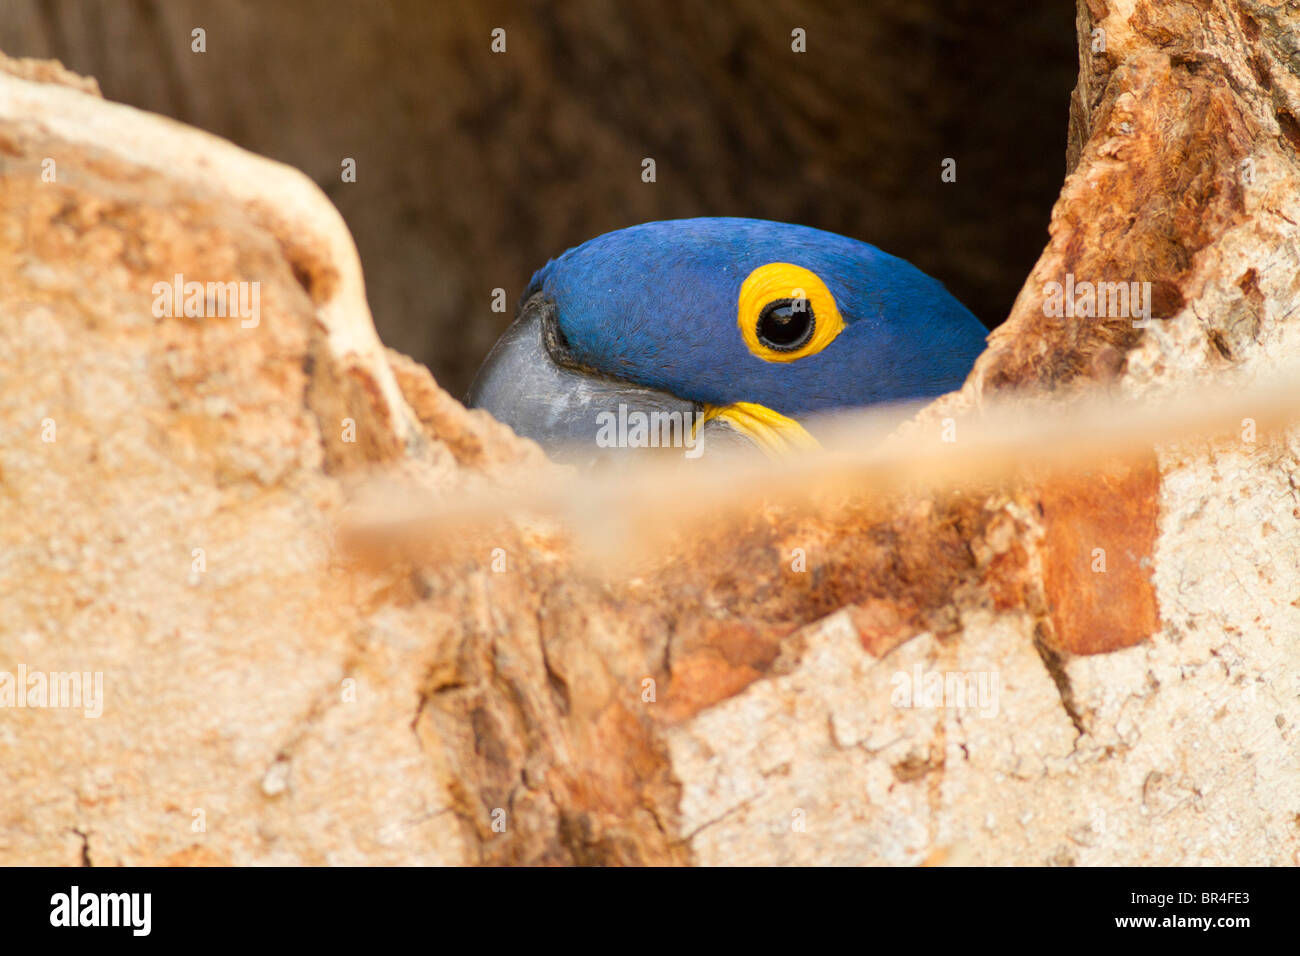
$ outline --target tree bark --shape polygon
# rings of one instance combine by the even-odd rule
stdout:
[[[396,486],[451,501],[485,486],[527,486],[556,477],[536,448],[450,398],[420,365],[378,346],[351,240],[331,205],[304,177],[197,132],[96,99],[43,67],[8,62],[0,76],[0,445],[0,659],[35,671],[103,673],[103,715],[36,707],[0,710],[1,863],[48,863],[681,863],[1299,864],[1300,441],[1294,431],[1159,442],[1147,452],[989,485],[878,497],[843,488],[806,506],[780,500],[698,522],[631,575],[590,563],[566,521],[508,516],[398,552],[339,535],[377,468]],[[1185,383],[1261,379],[1300,356],[1297,15],[1263,0],[1086,2],[1079,9],[1081,71],[1070,120],[1069,173],[1053,212],[1050,242],[962,392],[939,401],[903,433],[923,437],[941,416],[977,415],[996,398],[1059,403],[1101,388],[1144,402]],[[176,274],[263,282],[261,324],[156,315],[153,284]],[[1045,288],[1069,274],[1081,282],[1151,282],[1153,322],[1046,315]],[[595,528],[621,516],[592,499]],[[41,182],[46,158],[57,160],[58,180]]]

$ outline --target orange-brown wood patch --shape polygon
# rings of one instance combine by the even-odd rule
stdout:
[[[1141,643],[1161,626],[1151,573],[1157,527],[1158,468],[1153,455],[1138,463],[1110,462],[1087,474],[1071,476],[1058,474],[1044,484],[1040,498],[1046,535],[1042,548],[1044,587],[1057,644],[1063,650],[1078,654],[1104,653]]]

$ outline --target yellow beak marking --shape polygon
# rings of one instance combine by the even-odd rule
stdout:
[[[723,406],[705,405],[703,415],[696,420],[696,430],[710,419],[723,419],[730,425],[758,445],[769,458],[778,459],[789,457],[799,452],[814,450],[820,448],[820,444],[799,422],[760,404],[744,402]]]

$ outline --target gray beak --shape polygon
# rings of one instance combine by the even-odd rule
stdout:
[[[636,386],[583,366],[573,358],[560,330],[554,302],[537,292],[524,303],[516,320],[496,343],[476,375],[466,400],[470,407],[484,409],[522,435],[538,442],[554,459],[584,466],[604,462],[652,447],[661,451],[674,449],[694,459],[697,445],[702,451],[704,433],[708,432],[712,441],[713,429],[700,429],[699,442],[693,430],[702,406],[662,391]],[[637,432],[638,422],[648,423],[648,432]],[[638,444],[642,435],[647,435],[652,445]]]

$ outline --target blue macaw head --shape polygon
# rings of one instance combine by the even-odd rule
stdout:
[[[522,298],[519,316],[480,369],[468,399],[552,450],[596,444],[600,425],[612,414],[675,412],[724,425],[768,450],[802,442],[808,417],[820,412],[935,396],[959,387],[984,345],[985,328],[938,281],[867,243],[803,226],[737,218],[705,218],[647,223],[603,235],[566,252],[535,273]]]

